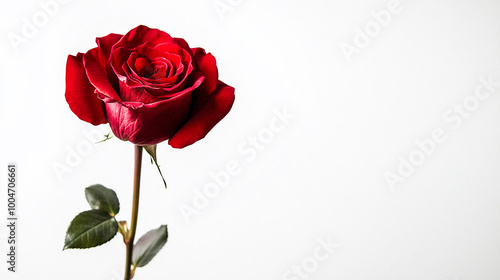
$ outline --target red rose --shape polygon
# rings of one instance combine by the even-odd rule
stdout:
[[[114,135],[121,139],[140,145],[153,145],[169,139],[169,144],[175,148],[182,148],[203,138],[230,110],[234,101],[234,88],[218,80],[218,73],[215,58],[201,48],[190,48],[184,39],[174,38],[162,31],[141,25],[124,35],[112,34],[97,39],[97,47],[90,50],[86,54],[79,53],[75,56],[68,55],[66,74],[66,99],[72,111],[81,119],[94,125],[109,123]]]

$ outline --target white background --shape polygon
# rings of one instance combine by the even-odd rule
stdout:
[[[0,11],[0,57],[1,187],[0,217],[6,222],[6,164],[12,162],[18,163],[18,274],[6,272],[7,231],[3,221],[0,230],[0,279],[122,279],[125,250],[120,236],[96,249],[62,251],[66,228],[77,213],[89,209],[84,197],[84,188],[97,182],[116,190],[121,202],[120,220],[129,220],[132,188],[133,145],[116,139],[93,145],[85,134],[97,135],[95,127],[76,118],[64,100],[66,56],[95,47],[95,38],[112,33],[124,33],[140,24],[164,30],[175,37],[184,37],[192,47],[203,47],[216,56],[221,80],[236,88],[236,100],[231,112],[202,141],[179,151],[162,142],[158,147],[158,159],[169,186],[166,191],[154,166],[144,159],[138,236],[162,224],[169,224],[169,242],[149,265],[137,270],[135,279],[236,279],[455,280],[496,280],[500,278],[500,86],[493,86],[491,95],[480,100],[473,95],[482,78],[500,82],[500,2],[492,0],[459,1],[403,0],[396,2],[397,10],[382,26],[374,18],[388,7],[389,0],[341,1],[184,0],[180,1],[60,1],[50,15],[41,7],[50,0],[4,2]],[[210,172],[221,173],[232,160],[238,164],[240,173],[230,177],[230,183],[189,218],[182,215],[181,207],[194,207],[195,194],[213,181]],[[391,188],[384,177],[387,172],[398,174],[401,159],[422,153],[415,142],[430,138],[435,129],[443,131],[445,139],[420,160],[413,173]],[[294,117],[270,135],[270,123],[283,109]],[[339,245],[327,255],[317,240],[329,240]],[[457,117],[453,106],[467,102],[466,117]],[[249,139],[260,136],[267,142],[254,149]],[[361,42],[359,30],[371,29],[369,41]],[[356,47],[358,52],[346,56],[340,46]],[[29,23],[38,25],[36,32],[22,34]],[[14,35],[25,39],[16,47],[10,40]],[[76,161],[73,153],[80,147],[86,152]],[[63,165],[69,168],[61,176],[53,167]],[[300,267],[303,274],[293,276],[293,267]],[[314,259],[316,250],[321,250],[322,261]],[[238,149],[254,150],[255,157]],[[214,3],[229,9],[216,11]],[[100,136],[110,130],[102,126]]]

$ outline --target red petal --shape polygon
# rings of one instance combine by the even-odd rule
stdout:
[[[118,34],[111,33],[104,37],[97,38],[96,41],[98,46],[101,51],[101,53],[106,59],[109,58],[113,45],[117,43],[123,36]]]
[[[106,69],[107,60],[101,53],[98,47],[96,47],[88,51],[83,57],[83,61],[84,65],[89,81],[94,85],[97,90],[109,98],[115,101],[121,101],[120,97],[116,92],[114,88],[109,81]]]
[[[234,88],[226,85],[222,82],[219,81],[217,88],[205,105],[169,140],[168,144],[175,148],[182,148],[192,144],[205,137],[212,128],[221,120],[225,117],[230,110],[233,104],[235,96],[234,95]]]
[[[82,61],[83,53],[78,53],[76,57],[69,55],[67,60],[66,73],[66,88],[65,97],[70,108],[80,119],[95,125],[107,123],[106,117],[104,111],[104,103],[99,99],[97,97],[94,86],[88,80]]]
[[[173,41],[171,36],[165,32],[157,29],[152,29],[143,25],[141,25],[131,30],[126,34],[114,45],[112,50],[122,47],[128,48],[129,47],[136,47],[145,43],[146,42],[150,42],[155,45],[165,43],[172,43]]]
[[[194,59],[199,69],[205,77],[205,81],[195,92],[193,96],[193,106],[192,113],[194,114],[203,107],[216,87],[218,82],[218,69],[217,69],[215,57],[211,53],[205,54],[204,50],[200,48],[194,48]]]
[[[181,47],[187,51],[190,55],[192,58],[193,54],[192,51],[187,42],[182,38],[173,38],[174,42]]]
[[[116,76],[114,74],[109,63],[109,59],[112,47],[115,44],[124,36],[122,35],[112,33],[104,37],[101,37],[96,39],[98,47],[99,47],[101,55],[106,62],[106,70],[108,79],[113,87],[117,87],[118,80]]]
[[[201,85],[200,90],[202,90],[210,93],[214,91],[218,83],[218,70],[216,64],[216,60],[214,56],[210,53],[206,54],[204,49],[200,48],[194,48],[194,59],[200,70],[205,77],[205,82]]]
[[[123,140],[131,142],[138,145],[151,145],[159,143],[168,139],[185,123],[188,116],[190,107],[191,93],[188,93],[169,99],[150,104],[145,104],[136,108],[119,103],[107,103],[106,107],[110,125],[114,135]]]

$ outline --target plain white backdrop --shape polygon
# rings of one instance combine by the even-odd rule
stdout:
[[[231,112],[202,141],[179,151],[162,142],[158,147],[158,159],[169,187],[165,190],[156,169],[144,155],[138,236],[162,224],[169,224],[169,241],[148,267],[137,269],[135,279],[163,279],[390,280],[496,280],[500,278],[500,85],[500,2],[494,0],[306,1],[187,0],[177,1],[3,1],[0,13],[0,151],[0,199],[0,260],[6,260],[7,246],[6,165],[10,162],[18,163],[18,273],[8,273],[6,261],[0,261],[0,279],[122,279],[125,250],[120,236],[96,249],[62,251],[66,229],[75,214],[88,209],[83,188],[98,182],[115,190],[121,200],[120,220],[129,220],[132,190],[133,145],[114,138],[98,145],[93,143],[110,130],[104,125],[98,128],[79,120],[64,102],[66,56],[95,47],[95,38],[112,33],[124,33],[142,23],[186,39],[192,47],[203,47],[216,56],[221,80],[236,88],[236,100]],[[238,170],[225,184],[215,180],[230,164]]]

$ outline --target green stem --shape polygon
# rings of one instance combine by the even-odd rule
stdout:
[[[133,191],[132,214],[130,228],[128,232],[128,236],[126,244],[126,261],[125,276],[124,280],[129,280],[133,278],[133,275],[131,274],[132,260],[133,249],[136,230],[139,206],[140,180],[141,173],[142,155],[143,147],[135,144],[134,178]]]

